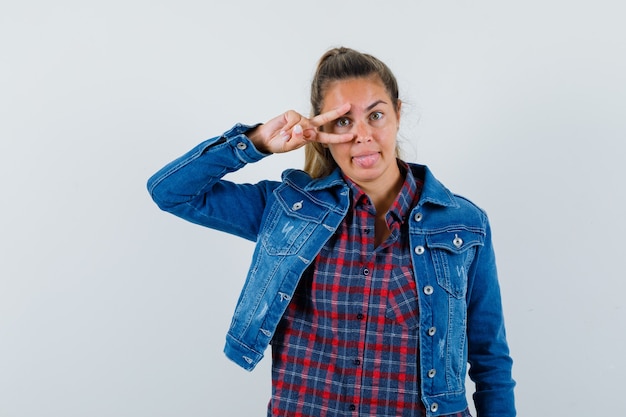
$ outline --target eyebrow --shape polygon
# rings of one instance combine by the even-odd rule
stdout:
[[[368,111],[372,110],[375,107],[380,103],[387,104],[384,100],[378,100],[368,106],[366,109]]]
[[[367,111],[371,111],[374,108],[379,104],[386,104],[388,103],[381,99],[380,99],[367,106],[365,110]],[[348,115],[352,114],[352,110],[350,110],[344,115]]]

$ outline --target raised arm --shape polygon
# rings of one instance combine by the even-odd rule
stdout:
[[[267,194],[271,191],[276,184],[268,181],[263,181],[257,184],[238,184],[221,179],[227,173],[235,171],[250,163],[258,161],[268,155],[257,150],[245,134],[254,127],[238,124],[224,134],[202,142],[185,154],[166,165],[152,176],[148,181],[148,190],[155,203],[162,209],[191,222],[233,234],[254,241],[258,232]]]
[[[149,193],[160,208],[191,222],[230,233],[255,241],[262,221],[267,196],[279,183],[271,181],[262,181],[256,184],[238,184],[223,180],[222,176],[239,169],[249,163],[255,162],[273,153],[287,152],[301,147],[308,142],[334,143],[352,140],[353,134],[333,134],[322,132],[319,128],[349,111],[350,105],[346,104],[338,108],[309,119],[294,111],[288,111],[263,124],[248,126],[239,124],[220,136],[207,140],[168,164],[152,176],[148,182]]]

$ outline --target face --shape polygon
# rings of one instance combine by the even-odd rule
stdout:
[[[325,132],[354,134],[354,139],[349,142],[328,145],[331,155],[344,174],[365,190],[384,190],[394,186],[401,176],[397,163],[396,139],[400,120],[400,103],[396,109],[387,91],[378,77],[356,78],[332,82],[327,89],[321,111],[325,112],[347,103],[351,104],[350,111],[343,116],[323,126]]]

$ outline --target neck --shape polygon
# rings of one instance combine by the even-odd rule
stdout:
[[[404,181],[402,175],[398,175],[394,183],[383,186],[375,187],[367,187],[362,189],[369,197],[376,210],[375,231],[375,246],[377,247],[385,241],[391,233],[388,227],[386,217],[390,208],[396,199]]]
[[[359,184],[359,185],[368,196],[374,205],[376,209],[377,216],[381,216],[384,217],[396,198],[401,189],[404,182],[404,175],[399,168],[393,172],[389,179],[376,181],[371,183]]]

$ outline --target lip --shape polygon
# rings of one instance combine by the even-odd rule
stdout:
[[[373,151],[368,151],[357,153],[359,154],[352,155],[352,158],[360,158],[372,156],[380,154],[380,152],[379,151],[371,150]]]

